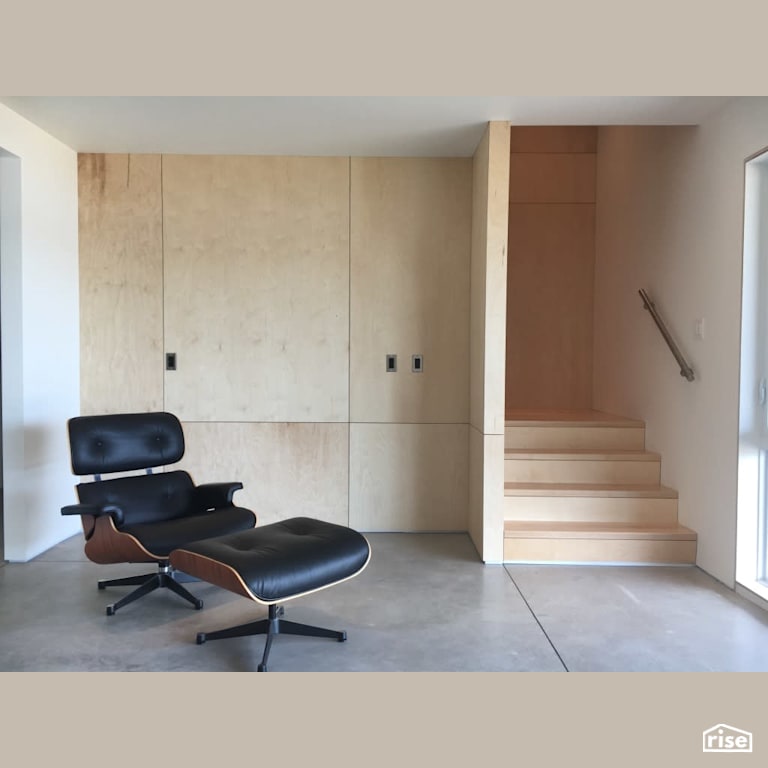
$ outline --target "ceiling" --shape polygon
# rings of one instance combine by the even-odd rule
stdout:
[[[79,152],[367,156],[472,156],[488,120],[505,120],[522,125],[690,125],[698,123],[725,104],[731,97],[578,96],[554,97],[473,96],[467,97],[0,97],[0,102]]]

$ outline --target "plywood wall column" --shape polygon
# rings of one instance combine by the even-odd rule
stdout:
[[[501,562],[503,557],[504,432],[507,255],[509,179],[509,123],[491,121],[473,159],[473,191],[470,313],[470,486],[469,533],[484,562]]]

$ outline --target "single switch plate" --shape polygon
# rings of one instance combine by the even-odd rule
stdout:
[[[386,354],[386,372],[397,372],[397,354]]]

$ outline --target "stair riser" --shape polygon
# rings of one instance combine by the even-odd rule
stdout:
[[[612,449],[625,450],[644,450],[645,432],[644,427],[571,427],[507,426],[505,430],[505,447],[509,449],[587,449],[608,450]]]
[[[540,538],[504,538],[504,562],[574,563],[621,563],[694,564],[696,557],[696,541],[637,540],[633,539],[615,539],[605,540]]]
[[[535,459],[505,459],[504,482],[537,483],[643,484],[658,485],[660,481],[660,462],[649,460],[638,461],[626,460],[557,460]]]
[[[546,496],[527,497],[523,496],[506,496],[504,504],[504,519],[511,521],[528,521],[618,523],[653,525],[673,525],[677,523],[678,505],[677,499],[671,498],[592,497]]]

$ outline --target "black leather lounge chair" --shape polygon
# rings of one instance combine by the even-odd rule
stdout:
[[[195,485],[187,472],[178,470],[153,473],[153,469],[177,463],[184,455],[185,446],[182,428],[178,419],[170,413],[159,412],[74,417],[68,423],[72,470],[76,476],[94,475],[94,482],[79,483],[76,488],[80,503],[62,507],[62,515],[81,515],[85,539],[85,554],[94,563],[157,563],[157,572],[125,578],[98,581],[98,588],[135,585],[136,589],[106,608],[107,615],[112,615],[119,609],[158,588],[168,588],[200,609],[204,604],[178,582],[168,558],[172,551],[196,541],[253,529],[257,517],[252,511],[233,505],[233,495],[243,484],[236,482]],[[102,474],[130,472],[143,469],[146,473],[102,480]]]

